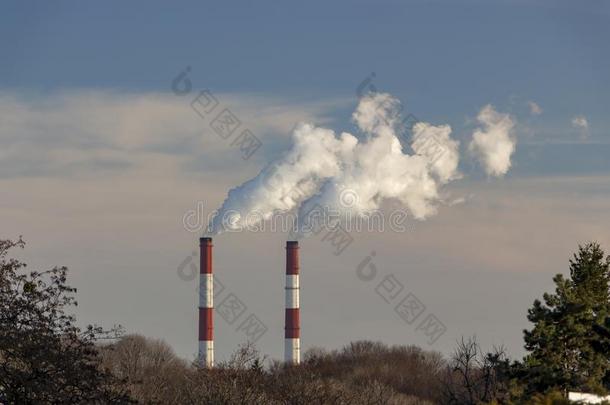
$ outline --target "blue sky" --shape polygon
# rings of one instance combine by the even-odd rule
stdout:
[[[289,131],[298,120],[311,121],[341,131],[354,131],[350,116],[357,103],[356,87],[374,72],[373,86],[399,98],[407,111],[432,124],[450,124],[465,156],[459,165],[465,179],[448,190],[467,201],[458,207],[443,207],[432,220],[415,224],[410,235],[371,235],[360,239],[359,253],[377,247],[385,268],[401,273],[448,325],[449,335],[434,349],[449,352],[458,336],[476,333],[487,343],[504,343],[518,356],[527,305],[550,288],[551,276],[566,269],[567,260],[579,242],[596,238],[610,250],[610,188],[610,2],[592,1],[470,1],[241,3],[235,2],[11,2],[0,6],[0,221],[8,238],[23,234],[30,244],[29,260],[38,265],[67,264],[82,295],[80,312],[85,319],[124,323],[128,330],[166,339],[186,358],[195,348],[191,288],[176,278],[175,268],[190,251],[197,236],[181,228],[182,214],[203,200],[210,209],[219,205],[229,189],[248,179],[290,144]],[[318,241],[306,241],[304,247],[317,254],[306,294],[313,308],[302,316],[331,329],[339,318],[346,331],[304,332],[304,346],[336,347],[354,338],[378,338],[391,343],[420,342],[412,330],[401,329],[386,309],[376,307],[375,295],[351,278],[342,281],[362,258],[358,255],[335,262],[336,272],[323,273],[324,260],[335,260]],[[282,238],[276,235],[261,236],[219,236],[219,258],[225,261],[227,281],[274,329],[276,320],[268,310],[276,301],[264,287],[278,275],[267,270],[282,259]],[[194,114],[186,99],[171,94],[171,81],[188,65],[194,90],[208,88],[265,142],[260,152],[245,162]],[[514,118],[517,145],[511,169],[503,179],[489,179],[466,153],[480,108],[489,103]],[[349,295],[349,288],[371,300],[371,306],[361,310],[362,318],[332,310],[331,285]],[[228,355],[243,336],[219,331],[227,342],[220,355]],[[281,341],[270,335],[260,347],[279,358]],[[268,258],[251,258],[271,243],[280,246]],[[490,303],[496,283],[503,284],[503,302]],[[572,125],[573,118],[586,118],[587,128]],[[254,270],[245,276],[237,270],[247,265]],[[363,305],[368,301],[346,299],[348,304]],[[112,291],[115,299],[109,302],[103,291]],[[444,279],[464,289],[457,293]],[[373,323],[379,332],[365,336]],[[239,246],[240,256],[226,246]],[[535,114],[531,102],[541,109]]]
[[[590,114],[592,121],[604,123],[609,99],[610,54],[604,52],[610,32],[608,21],[610,6],[605,2],[495,2],[469,1],[456,3],[430,2],[318,2],[275,4],[260,1],[255,4],[183,2],[171,8],[160,2],[138,2],[107,4],[85,4],[70,2],[17,2],[5,5],[0,20],[2,59],[0,74],[2,87],[11,89],[43,91],[70,88],[106,88],[155,91],[166,91],[169,78],[186,65],[191,65],[199,82],[217,91],[266,93],[300,97],[351,95],[356,84],[371,72],[376,72],[379,87],[395,94],[423,114],[459,120],[465,115],[471,115],[482,103],[508,104],[510,96],[539,102],[553,119],[580,112]]]
[[[194,85],[218,92],[250,93],[305,100],[353,96],[356,85],[375,71],[375,87],[401,98],[407,110],[424,120],[448,122],[457,132],[486,102],[516,115],[519,122],[529,124],[537,136],[520,143],[579,140],[569,121],[575,115],[585,115],[590,124],[588,143],[608,143],[608,107],[610,103],[610,53],[605,51],[610,32],[610,6],[603,1],[573,2],[470,1],[456,3],[422,2],[350,2],[273,4],[265,1],[254,4],[182,2],[172,8],[161,2],[101,4],[22,2],[5,5],[0,20],[0,45],[4,62],[0,65],[0,84],[4,90],[34,93],[86,88],[165,92],[171,79],[186,66],[192,67]],[[342,128],[348,128],[351,106],[332,112]],[[527,101],[535,101],[545,111],[541,117],[528,117]],[[573,147],[553,147],[563,156],[574,152]],[[577,171],[583,170],[578,163],[567,164]],[[528,164],[528,173],[537,170]]]

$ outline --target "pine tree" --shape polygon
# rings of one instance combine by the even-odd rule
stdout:
[[[604,324],[605,319],[610,315],[610,257],[605,258],[604,252],[597,243],[589,243],[584,246],[579,246],[579,250],[570,261],[570,276],[568,280],[560,273],[553,278],[556,285],[555,294],[543,294],[544,303],[536,299],[532,308],[528,310],[528,320],[535,325],[531,331],[524,330],[525,348],[529,353],[525,359],[529,391],[542,392],[552,388],[560,389],[565,393],[570,390],[575,390],[602,393],[608,388],[606,375],[610,373],[610,359],[598,347],[599,336],[595,329]]]

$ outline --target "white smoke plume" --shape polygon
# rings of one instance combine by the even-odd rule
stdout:
[[[419,122],[413,127],[414,135],[414,140],[412,147],[416,154],[425,156],[432,161],[431,166],[432,171],[437,175],[441,183],[445,184],[450,181],[461,177],[457,170],[459,162],[459,142],[451,139],[451,127],[447,125],[435,126],[423,122]]]
[[[489,176],[493,176],[500,177],[506,174],[511,166],[511,157],[515,150],[516,146],[516,141],[512,134],[515,123],[509,115],[497,112],[492,105],[485,105],[478,114],[477,119],[483,127],[475,130],[469,149],[478,159]]]
[[[450,138],[451,129],[448,125],[436,126],[426,123],[418,123],[413,127],[412,154],[403,151],[399,138],[400,128],[399,101],[386,93],[374,93],[362,98],[352,118],[364,136],[363,141],[346,132],[337,136],[334,131],[309,124],[300,124],[292,134],[293,142],[292,148],[278,160],[264,168],[257,176],[229,192],[211,226],[211,233],[217,233],[227,229],[242,229],[268,219],[278,213],[296,211],[299,219],[307,214],[310,208],[317,205],[330,209],[357,215],[364,215],[380,208],[380,204],[386,199],[393,199],[400,202],[415,218],[422,219],[435,213],[439,198],[439,187],[458,177],[459,143]]]

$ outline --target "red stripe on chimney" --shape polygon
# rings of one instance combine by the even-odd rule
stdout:
[[[205,340],[209,341],[213,340],[213,308],[199,308],[199,340]]]
[[[291,275],[299,274],[299,247],[297,241],[288,241],[286,247],[287,251],[286,262],[286,274]]]
[[[285,310],[285,338],[300,338],[300,313],[298,308],[293,309],[287,308]]]
[[[213,273],[212,258],[212,250],[213,246],[212,242],[212,238],[207,237],[203,238],[200,238],[200,274],[209,274]]]

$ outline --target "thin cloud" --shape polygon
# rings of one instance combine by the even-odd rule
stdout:
[[[528,104],[530,110],[530,114],[533,115],[541,115],[543,112],[542,108],[537,103],[533,101],[529,101]]]
[[[588,121],[585,116],[581,115],[573,117],[571,122],[573,126],[573,127],[583,129],[588,129],[589,127]]]
[[[218,156],[219,152],[232,148],[229,141],[220,138],[210,127],[210,120],[204,120],[191,108],[190,101],[197,95],[178,97],[170,94],[113,92],[94,90],[79,90],[26,98],[16,93],[0,93],[0,177],[67,177],[77,174],[114,173],[129,170],[145,160],[152,162],[168,158],[186,166],[191,160],[203,156]],[[325,113],[333,109],[330,102],[301,102],[261,96],[230,94],[215,94],[219,101],[235,113],[246,127],[271,148],[279,136],[287,136],[295,121],[304,120],[323,122],[327,120]],[[237,153],[234,158],[241,160]]]
[[[589,123],[587,119],[584,115],[578,115],[574,117],[573,117],[571,121],[572,127],[578,130],[582,139],[586,139],[588,137],[589,133]]]

